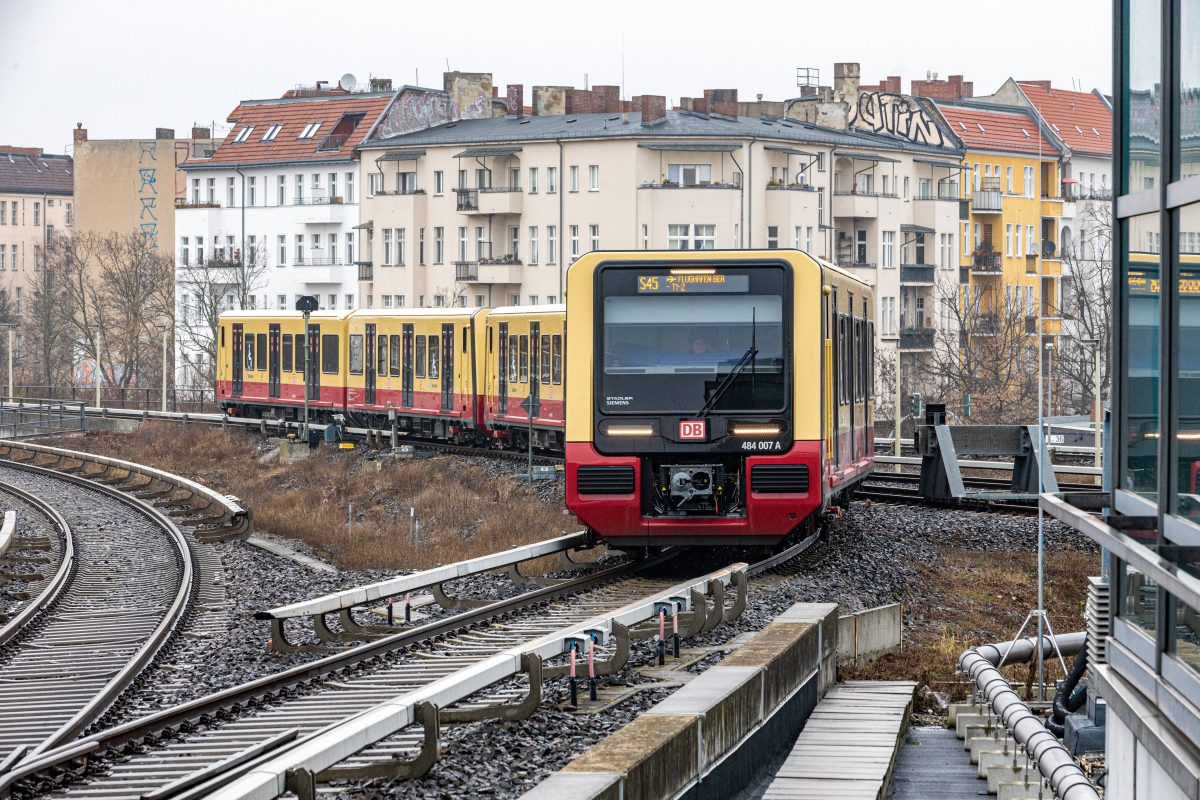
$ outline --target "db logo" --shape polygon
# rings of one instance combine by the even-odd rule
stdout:
[[[702,441],[706,439],[706,420],[700,420],[693,421],[681,420],[679,424],[679,438],[682,440],[698,440]]]

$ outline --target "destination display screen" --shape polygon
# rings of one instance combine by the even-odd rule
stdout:
[[[749,291],[749,275],[730,275],[708,272],[659,275],[638,275],[637,294],[673,294],[722,293],[745,293]]]
[[[1127,286],[1132,294],[1159,294],[1162,283],[1157,275],[1138,270],[1131,270],[1127,277]],[[1191,296],[1200,295],[1200,273],[1192,271],[1183,271],[1178,281],[1178,291],[1180,295]]]

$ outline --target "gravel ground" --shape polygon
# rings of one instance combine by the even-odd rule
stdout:
[[[0,621],[6,620],[21,610],[29,601],[20,597],[26,593],[31,599],[41,592],[47,583],[57,572],[61,563],[64,541],[49,518],[17,496],[0,491],[0,512],[16,510],[15,535],[9,550],[0,560],[0,571],[6,574],[0,580]],[[46,564],[29,559],[50,559]]]

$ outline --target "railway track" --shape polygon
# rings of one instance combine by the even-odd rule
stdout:
[[[133,798],[202,797],[249,771],[253,765],[352,716],[478,665],[505,651],[671,587],[677,580],[651,576],[645,570],[675,556],[668,552],[648,562],[629,563],[527,593],[347,649],[308,664],[166,710],[82,739],[0,776],[0,795],[31,796],[53,790],[56,797],[128,797]],[[383,770],[422,750],[424,733],[409,728],[356,751],[338,769]],[[497,684],[442,714],[443,718],[501,704],[512,706],[515,697],[529,695],[540,679]],[[779,571],[815,547],[815,536],[743,570],[750,576]],[[701,604],[697,622],[706,630],[721,622],[728,602],[738,613],[745,600],[744,588],[734,600],[719,592],[711,609]],[[628,655],[619,638],[596,651],[597,661],[620,667]],[[561,664],[538,669],[543,674],[563,671]],[[633,631],[634,638],[654,630]]]
[[[194,588],[193,556],[183,533],[166,515],[147,504],[81,477],[59,474],[36,466],[0,464],[0,496],[48,519],[62,537],[62,560],[44,592],[7,625],[0,653],[0,762],[10,767],[74,739],[107,712],[171,638],[186,613]]]
[[[940,503],[927,501],[915,486],[901,485],[903,486],[889,485],[892,476],[881,476],[878,481],[867,480],[854,492],[854,499],[890,504],[907,505],[943,506],[947,508],[988,513],[1002,513],[1022,515],[1036,514],[1037,509],[1036,503],[1022,503],[1018,501],[1004,501],[982,500],[968,498]]]
[[[6,568],[3,585],[9,600],[0,621],[0,647],[17,636],[27,623],[52,603],[66,585],[74,562],[74,538],[68,535],[70,529],[57,513],[46,509],[39,500],[27,501],[10,492],[7,499],[8,509],[14,514],[13,541],[9,543],[8,555],[3,559]]]

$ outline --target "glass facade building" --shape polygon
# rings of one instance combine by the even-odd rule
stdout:
[[[1043,506],[1107,548],[1110,616],[1091,629],[1110,630],[1106,663],[1091,665],[1092,688],[1108,702],[1106,797],[1200,797],[1200,349],[1200,0],[1114,0],[1114,120],[1116,127],[1114,237],[1114,379],[1107,478],[1110,494],[1097,498],[1043,499]]]

